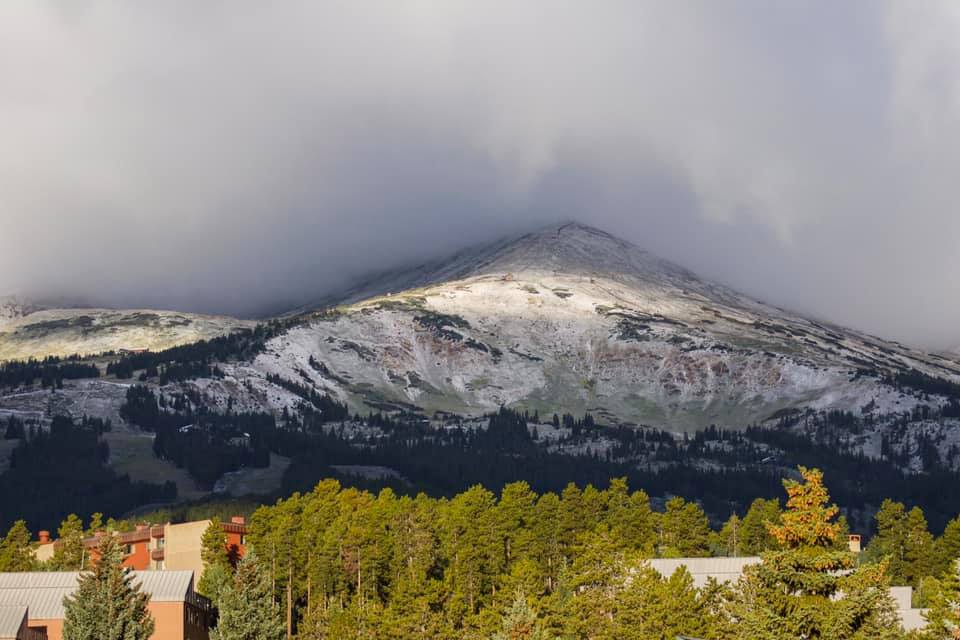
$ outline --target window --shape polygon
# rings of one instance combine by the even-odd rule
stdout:
[[[126,555],[130,555],[132,554],[134,550],[134,546],[131,544],[126,544],[124,547],[124,554]]]

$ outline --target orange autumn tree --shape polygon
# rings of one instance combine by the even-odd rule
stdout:
[[[831,503],[820,470],[798,467],[802,481],[790,479],[783,481],[788,498],[780,524],[767,523],[767,528],[781,548],[763,554],[761,563],[747,569],[737,588],[738,594],[730,606],[739,638],[754,640],[779,640],[783,638],[846,640],[902,638],[903,634],[895,615],[884,564],[856,566],[856,555],[836,545],[843,528],[837,518],[840,509]]]

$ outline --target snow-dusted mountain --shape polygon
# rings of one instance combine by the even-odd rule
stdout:
[[[153,310],[124,310],[79,308],[61,309],[44,309],[24,304],[7,307],[11,310],[5,321],[0,317],[0,361],[17,359],[42,358],[49,355],[64,356],[75,354],[93,355],[109,351],[148,349],[159,350],[225,334],[237,328],[250,327],[256,323],[226,317]]]
[[[878,373],[913,368],[938,377],[958,378],[960,363],[768,306],[707,280],[599,230],[577,224],[568,224],[458,254],[449,259],[375,277],[327,302],[337,303],[333,314],[303,314],[303,322],[271,341],[254,362],[228,368],[228,379],[201,381],[204,390],[253,404],[289,401],[264,379],[268,373],[311,385],[349,403],[354,410],[413,407],[428,413],[480,414],[504,405],[548,412],[590,412],[607,422],[646,424],[684,431],[711,424],[741,426],[768,418],[778,410],[799,407],[857,409],[871,403],[880,410],[908,409],[914,400],[879,382]]]
[[[808,318],[757,302],[601,231],[578,224],[565,224],[478,248],[465,250],[450,258],[375,276],[323,302],[324,312],[302,311],[286,318],[293,326],[270,342],[254,361],[223,365],[228,377],[189,382],[223,403],[229,396],[238,407],[280,409],[294,404],[298,397],[266,379],[270,374],[311,386],[348,403],[354,411],[402,408],[476,416],[505,405],[547,413],[592,413],[606,423],[646,424],[680,431],[714,424],[735,427],[766,419],[783,409],[801,408],[894,411],[911,408],[918,400],[880,381],[881,374],[914,368],[932,376],[960,380],[960,362]],[[7,303],[7,320],[0,325],[0,360],[129,349],[161,349],[227,333],[252,323],[235,319],[173,312],[90,309],[35,310],[28,305]]]
[[[0,297],[0,328],[8,323],[23,317],[41,309],[41,306],[18,295],[6,295]]]

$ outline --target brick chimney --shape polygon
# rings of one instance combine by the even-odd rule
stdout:
[[[245,525],[245,517],[243,516],[233,516],[231,519],[231,523],[234,524],[241,525]]]
[[[850,534],[848,537],[848,541],[849,551],[853,553],[861,553],[861,536],[857,534]]]
[[[50,532],[46,530],[42,530],[38,532],[39,544],[44,545],[49,544],[51,541],[50,536]]]

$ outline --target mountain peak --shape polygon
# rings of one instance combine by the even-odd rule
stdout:
[[[484,245],[467,248],[451,256],[404,269],[398,269],[372,274],[349,289],[318,302],[319,306],[335,303],[353,302],[386,293],[418,288],[473,277],[490,275],[555,274],[583,277],[601,276],[609,279],[637,282],[684,289],[717,288],[703,282],[687,269],[659,257],[603,230],[575,221],[567,221]]]
[[[687,270],[600,229],[577,222],[567,222],[524,235],[493,249],[488,256],[489,261],[476,271],[481,273],[499,270],[566,273],[572,275],[599,275],[621,277],[637,277],[643,279],[692,280],[696,277]]]

